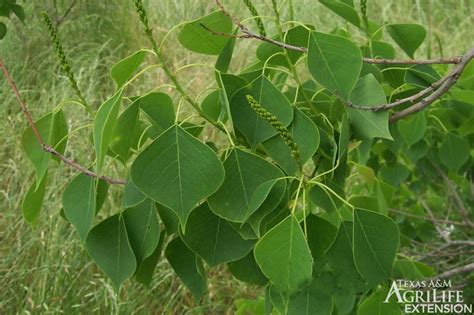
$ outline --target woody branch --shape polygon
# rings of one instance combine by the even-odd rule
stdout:
[[[0,67],[11,89],[14,93],[18,103],[27,120],[28,124],[32,131],[36,139],[44,151],[57,157],[67,165],[84,174],[88,176],[103,180],[111,184],[123,185],[127,182],[122,179],[117,179],[102,175],[100,175],[90,170],[76,162],[72,159],[68,158],[59,152],[53,147],[48,144],[44,141],[24,100],[23,100],[15,82],[9,72],[2,59],[0,57]]]

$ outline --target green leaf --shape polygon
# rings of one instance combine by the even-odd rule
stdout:
[[[166,232],[162,231],[159,237],[159,241],[153,253],[142,262],[138,267],[135,274],[136,280],[144,285],[148,287],[151,283],[154,271],[158,263],[161,253],[164,242],[165,237],[165,233]]]
[[[216,34],[212,32],[230,34],[232,31],[232,22],[229,16],[227,16],[223,11],[215,11],[208,15],[191,22],[185,23],[178,35],[178,41],[186,48],[196,53],[212,55],[219,55],[226,45],[229,39],[228,37]]]
[[[129,159],[130,153],[130,149],[134,146],[133,141],[138,142],[137,135],[137,130],[139,126],[138,122],[139,116],[139,111],[140,107],[139,101],[135,101],[135,102],[125,109],[118,118],[115,126],[110,144],[111,151],[118,155],[124,163]],[[135,147],[137,146],[135,143]]]
[[[94,121],[94,130],[93,135],[96,154],[96,168],[97,172],[100,172],[105,156],[110,144],[117,119],[123,90],[120,90],[116,92],[117,93],[101,105],[96,114]]]
[[[342,221],[340,225],[335,239],[331,246],[326,253],[327,260],[329,265],[336,276],[339,287],[345,287],[352,291],[356,289],[361,284],[361,278],[359,273],[355,266],[352,249],[352,237],[353,229],[351,221]]]
[[[124,222],[126,227],[129,241],[137,261],[137,265],[140,266],[143,261],[148,257],[152,255],[159,242],[160,232],[160,227],[156,209],[153,201],[148,199],[139,205],[127,209],[122,213]]]
[[[258,47],[256,52],[257,58],[263,62],[268,62],[268,64],[289,67],[287,58],[285,57],[285,53],[282,48],[270,43],[266,42],[262,42]],[[303,47],[307,48],[310,31],[304,26],[299,25],[292,28],[283,34],[285,44],[299,47]],[[300,51],[288,50],[287,52],[289,56],[292,66],[302,57],[304,53]],[[279,36],[275,36],[274,39],[279,41],[280,37]],[[314,27],[310,25],[306,26],[314,30]]]
[[[157,202],[170,208],[177,214],[184,230],[189,213],[198,203],[218,190],[224,179],[224,170],[220,161],[212,149],[195,138],[179,126],[173,126],[163,133],[142,152],[138,155],[131,168],[131,177],[134,184],[146,195]]]
[[[122,199],[122,207],[124,208],[128,208],[139,205],[140,204],[144,201],[145,201],[146,197],[133,183],[131,180],[128,180],[124,188],[124,193]]]
[[[324,256],[326,252],[332,244],[336,236],[337,232],[337,228],[329,222],[324,219],[313,214],[309,214],[306,218],[307,242],[312,254],[313,258],[319,258]]]
[[[168,244],[165,251],[165,255],[172,268],[182,281],[187,288],[191,291],[196,301],[201,300],[207,290],[207,282],[206,275],[201,258],[200,258],[192,251],[185,244],[178,236]]]
[[[168,235],[178,233],[179,229],[179,219],[175,212],[167,207],[159,204],[156,204],[161,221],[162,221]]]
[[[348,99],[349,96],[356,83],[362,68],[362,55],[360,50],[354,43],[347,39],[339,36],[331,35],[318,32],[311,32],[308,56],[308,67],[311,74],[315,80],[332,93],[337,93],[344,99]]]
[[[328,212],[336,211],[343,204],[341,200],[325,189],[317,185],[313,186],[308,195],[310,200],[317,206],[323,209]],[[345,194],[341,187],[331,182],[327,182],[326,185],[340,196],[344,198]]]
[[[248,254],[253,247],[254,242],[250,240],[244,240],[238,232],[226,221],[213,214],[206,203],[205,203],[190,213],[187,229],[182,237],[184,242],[196,253],[206,261],[210,267],[220,264],[240,259]]]
[[[120,89],[132,76],[138,68],[142,63],[144,59],[146,50],[140,50],[125,58],[113,66],[111,70],[111,76],[115,81],[118,89]]]
[[[396,163],[392,165],[386,165],[382,166],[379,170],[379,174],[384,181],[396,187],[400,185],[402,183],[408,178],[410,174],[410,170],[403,164],[399,163]]]
[[[400,134],[407,145],[411,146],[421,140],[424,136],[427,124],[426,118],[425,117],[424,112],[419,112],[405,119],[401,120],[397,123]]]
[[[262,222],[267,218],[273,214],[278,211],[278,207],[280,203],[284,203],[283,199],[285,195],[287,185],[286,181],[282,180],[275,180],[271,190],[265,200],[252,215],[248,218],[247,222],[258,237],[260,237],[261,233]]]
[[[208,118],[215,122],[218,121],[221,116],[221,115],[223,108],[221,102],[220,96],[221,91],[220,93],[219,89],[208,94],[204,99],[201,104],[201,108],[204,115]]]
[[[137,267],[136,260],[128,239],[125,223],[121,214],[116,214],[106,219],[94,227],[90,232],[86,240],[86,246],[89,253],[97,265],[113,282],[117,290],[123,282],[134,274]]]
[[[229,153],[227,158],[224,163],[225,177],[224,181],[219,190],[208,199],[209,205],[214,213],[227,220],[235,222],[245,222],[251,214],[255,212],[258,208],[265,200],[274,184],[275,179],[285,176],[278,168],[262,158],[254,154],[235,148]]]
[[[360,109],[348,108],[348,112],[352,127],[357,137],[361,139],[371,139],[377,137],[379,138],[392,139],[388,126],[389,112],[385,111],[374,112],[370,110],[362,110]],[[350,96],[350,100],[353,104],[365,106],[373,106],[386,104],[386,99],[382,87],[372,74],[369,74],[361,78],[360,78]]]
[[[244,257],[238,260],[230,262],[228,265],[230,271],[235,278],[246,283],[262,286],[266,284],[268,280],[262,272],[260,268],[256,263],[253,251],[252,251]]]
[[[320,0],[321,5],[322,4],[338,15],[344,19],[348,22],[358,27],[360,27],[360,19],[358,14],[354,7],[342,1],[326,0]]]
[[[27,222],[34,226],[36,226],[43,203],[45,192],[47,180],[47,173],[42,179],[38,186],[36,181],[31,185],[26,194],[23,200],[22,205],[22,210],[23,216]]]
[[[290,298],[288,304],[288,308],[287,315],[331,315],[333,308],[333,301],[330,295],[328,294],[323,282],[321,282],[318,278],[314,278],[312,282],[302,290]]]
[[[293,118],[293,110],[289,102],[281,91],[266,77],[260,76],[246,87],[240,90],[231,98],[230,108],[235,126],[246,138],[251,145],[255,147],[260,143],[276,135],[277,131],[270,123],[258,116],[248,103],[246,96],[251,95],[263,107],[275,116],[284,126],[288,126],[291,122]]]
[[[38,120],[35,124],[44,142],[54,148],[57,144],[57,151],[63,153],[66,145],[66,141],[59,142],[63,137],[65,132],[64,127],[66,124],[64,114],[61,110],[55,113],[50,113]],[[36,182],[38,186],[41,182],[42,178],[47,172],[49,162],[52,155],[44,151],[42,147],[36,138],[31,128],[27,128],[22,134],[21,145],[26,154],[35,167],[36,173]]]
[[[292,136],[298,148],[300,155],[300,160],[303,164],[309,160],[316,152],[319,147],[320,138],[319,131],[314,122],[299,109],[295,107],[292,123],[288,126],[288,130]],[[298,163],[293,156],[290,149],[279,134],[263,143],[263,147],[270,157],[274,160],[284,169],[287,174],[293,175],[299,170]]]
[[[392,24],[386,26],[387,31],[392,38],[397,44],[410,58],[414,58],[414,54],[415,52],[423,42],[426,36],[426,30],[421,25],[415,24]]]
[[[397,224],[391,219],[378,213],[364,210],[356,209],[354,212],[354,238],[353,243],[354,261],[360,274],[370,283],[375,284],[383,282],[391,276],[393,264],[395,259],[399,244],[399,233]]]
[[[68,221],[75,226],[82,240],[85,240],[93,224],[96,213],[96,180],[93,178],[82,173],[80,173],[70,182],[64,191],[62,201],[65,216]]]
[[[23,23],[25,22],[25,14],[24,10],[22,6],[17,4],[11,4],[11,6],[10,6],[13,13],[17,16],[19,20]]]
[[[389,292],[385,287],[384,289],[378,290],[370,296],[363,300],[359,306],[357,311],[357,315],[401,315],[402,313],[400,308],[400,304],[394,301],[390,301],[389,303],[385,303],[385,300]]]
[[[305,282],[311,279],[313,261],[310,250],[306,242],[305,237],[298,222],[295,217],[291,215],[267,232],[258,242],[255,247],[255,258],[262,271],[270,280],[278,290],[288,293],[292,293],[299,289]]]
[[[401,259],[396,261],[393,268],[393,272],[394,276],[398,279],[415,280],[422,280],[426,278],[432,277],[436,274],[433,268],[423,263],[414,261],[409,259]]]
[[[224,73],[228,72],[235,46],[236,41],[236,37],[231,37],[228,41],[219,55],[215,65],[215,67],[219,72]],[[238,30],[238,28],[237,27],[233,34],[237,34]]]
[[[453,133],[448,133],[444,138],[439,148],[439,157],[441,162],[450,170],[454,172],[458,172],[461,167],[466,163],[470,156],[470,146],[468,142],[463,138]]]
[[[140,107],[147,117],[152,124],[157,128],[160,133],[166,130],[170,127],[175,124],[175,115],[173,101],[167,94],[158,92],[154,92],[148,94],[144,96],[139,99]]]
[[[7,28],[5,24],[2,22],[0,22],[0,40],[4,38],[7,32]]]

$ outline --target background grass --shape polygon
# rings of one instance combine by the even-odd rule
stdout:
[[[165,259],[160,261],[150,289],[128,281],[119,294],[115,294],[109,281],[91,262],[72,227],[59,216],[62,190],[74,174],[68,167],[53,166],[49,178],[49,186],[38,226],[34,229],[24,221],[21,214],[21,201],[34,177],[33,168],[20,149],[20,137],[27,124],[3,77],[0,82],[0,204],[0,314],[110,313],[133,314],[164,313],[231,313],[234,300],[242,297],[255,298],[259,291],[231,279],[223,267],[210,275],[209,296],[199,307],[173,274]],[[108,75],[110,67],[120,59],[141,48],[148,46],[134,12],[132,2],[127,0],[97,1],[79,1],[60,26],[60,37],[70,59],[80,87],[88,100],[96,109],[113,91],[114,85]],[[64,100],[76,99],[73,92],[59,68],[46,31],[39,18],[41,10],[46,10],[54,17],[62,16],[70,1],[50,1],[24,1],[27,17],[27,25],[22,25],[16,20],[9,22],[9,34],[0,44],[0,54],[16,81],[35,118],[39,118]],[[369,0],[369,17],[379,22],[402,23],[416,22],[426,26],[430,34],[426,44],[418,51],[418,57],[435,57],[461,54],[472,44],[474,0]],[[149,0],[147,4],[155,35],[159,39],[177,23],[204,15],[215,8],[213,0]],[[314,0],[293,0],[297,19],[324,31],[347,26],[342,20]],[[200,67],[193,67],[178,74],[193,96],[198,97],[200,91],[215,87],[212,70]],[[93,148],[89,134],[90,129],[83,129],[72,133],[66,154],[86,164],[93,159]],[[196,62],[213,64],[215,58],[195,55],[182,49],[172,35],[165,47],[165,54],[176,67]],[[137,81],[127,94],[142,93],[167,82],[160,70],[155,68]],[[240,40],[232,65],[234,71],[243,68],[251,61],[257,42]],[[78,106],[68,104],[65,108],[71,130],[89,123],[93,120]],[[119,205],[121,190],[115,186],[110,192],[103,216],[111,214]],[[227,8],[241,18],[248,17],[248,13],[240,0],[226,0]],[[255,1],[261,14],[265,15],[270,13],[270,1]],[[118,165],[111,165],[107,172],[117,177],[123,177],[125,169]],[[265,19],[268,28],[272,30],[271,20]],[[288,17],[285,5],[282,16]],[[353,37],[363,39],[359,33]]]

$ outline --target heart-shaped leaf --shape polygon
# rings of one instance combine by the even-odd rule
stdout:
[[[391,219],[384,215],[371,211],[356,209],[354,212],[354,238],[353,243],[354,261],[360,274],[371,284],[375,284],[383,282],[391,276],[393,265],[399,244],[399,233],[397,224]]]
[[[298,222],[294,216],[289,216],[265,234],[258,242],[255,247],[255,258],[262,271],[275,287],[284,292],[288,293],[292,293],[299,289],[307,280],[311,279],[313,261],[310,250],[307,244],[302,230]]]
[[[165,131],[137,157],[132,166],[131,173],[131,178],[134,184],[146,195],[157,202],[170,208],[177,214],[184,230],[189,213],[201,201],[216,191],[221,185],[224,179],[224,171],[221,163],[213,150],[192,136],[181,127],[176,125]]]
[[[362,54],[359,48],[352,42],[348,39],[338,36],[316,32],[312,32],[310,38],[308,56],[308,67],[311,74],[315,80],[332,93],[336,93],[347,100],[356,83],[362,68]]]
[[[134,274],[137,267],[136,260],[128,239],[125,223],[121,214],[116,214],[106,219],[94,227],[87,236],[86,243],[87,250],[97,265],[113,282],[117,290],[123,282]]]
[[[215,12],[191,22],[184,24],[178,36],[179,42],[186,48],[196,53],[212,55],[219,55],[226,45],[229,39],[227,36],[223,36],[220,34],[230,34],[232,31],[232,22],[229,16],[221,11],[215,11]]]

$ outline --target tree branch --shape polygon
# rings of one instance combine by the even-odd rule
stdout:
[[[228,12],[220,1],[221,0],[215,0],[216,4],[222,11],[226,15],[231,18],[235,25],[239,28],[241,32],[246,35],[240,38],[247,38],[254,39],[266,42],[280,47],[284,49],[298,51],[302,52],[306,52],[309,50],[307,48],[298,46],[290,45],[259,34],[255,33],[242,24],[239,20],[235,18]],[[411,60],[391,59],[369,58],[363,58],[363,62],[370,64],[381,64],[390,65],[399,64],[397,65],[405,64],[409,65],[426,64],[457,64],[461,62],[462,56],[456,56],[454,57],[446,58],[442,58],[423,60]]]
[[[395,213],[410,217],[417,219],[440,223],[449,224],[468,227],[469,225],[463,222],[459,222],[455,221],[440,219],[432,218],[424,216],[418,215],[413,214],[394,209],[389,209],[389,211]]]
[[[414,103],[422,97],[428,94],[433,92],[443,84],[451,76],[447,75],[438,81],[432,84],[428,87],[415,94],[405,98],[397,100],[393,102],[387,104],[383,104],[372,106],[361,105],[353,104],[352,102],[343,100],[347,106],[357,109],[364,110],[370,110],[376,112],[383,110],[387,110],[408,103]]]
[[[66,157],[51,146],[49,144],[45,143],[40,133],[26,104],[23,100],[17,87],[14,81],[6,67],[2,59],[0,57],[0,67],[12,91],[13,91],[18,102],[36,139],[41,146],[44,151],[53,155],[57,157],[61,160],[66,164],[80,172],[88,176],[100,179],[112,184],[124,185],[126,181],[122,179],[117,179],[111,178],[107,176],[101,175],[89,170],[83,166],[79,164],[73,160]]]
[[[420,111],[428,106],[434,102],[442,96],[455,84],[462,73],[468,64],[469,64],[470,60],[474,58],[474,46],[463,56],[461,62],[454,67],[452,71],[448,74],[447,78],[441,85],[437,90],[417,103],[405,109],[395,113],[390,118],[390,122],[393,123],[403,118],[412,114]]]
[[[444,279],[449,278],[456,275],[464,273],[468,273],[474,270],[474,263],[469,263],[471,264],[466,265],[456,268],[449,270],[433,278],[433,280],[440,279]]]

